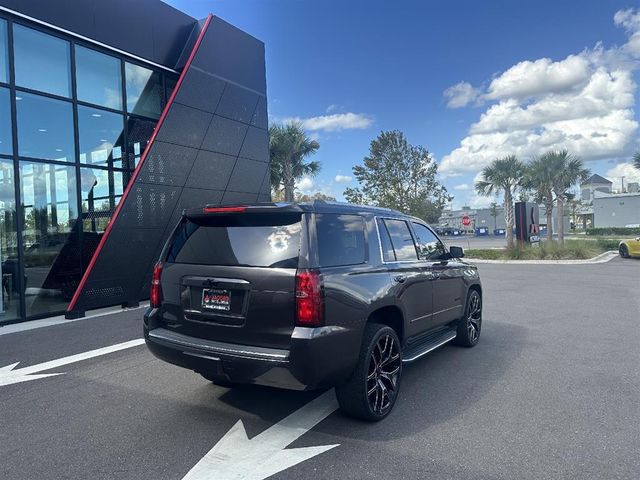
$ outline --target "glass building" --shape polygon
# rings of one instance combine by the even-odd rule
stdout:
[[[0,324],[60,314],[65,310],[152,134],[178,76],[175,71],[90,41],[0,10],[0,266],[2,282],[0,301]]]

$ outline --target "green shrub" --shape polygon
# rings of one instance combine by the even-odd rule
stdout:
[[[640,228],[611,227],[604,228],[593,228],[587,229],[585,233],[590,236],[626,236],[631,237],[640,235]]]
[[[613,250],[617,250],[620,242],[621,241],[616,239],[598,238],[596,241],[596,243],[600,249],[604,251]]]

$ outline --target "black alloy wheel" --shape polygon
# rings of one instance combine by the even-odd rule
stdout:
[[[478,343],[481,331],[482,323],[482,299],[480,293],[476,290],[470,290],[468,296],[464,315],[458,324],[457,335],[455,339],[456,344],[467,347],[473,347]]]
[[[625,244],[621,244],[619,247],[619,253],[622,258],[628,258],[629,256],[628,249],[626,245]]]
[[[368,421],[378,421],[386,417],[391,411],[398,397],[402,370],[402,354],[399,338],[395,330],[388,326],[376,323],[368,323],[365,327],[360,354],[354,371],[347,381],[336,386],[336,395],[342,411],[349,416]]]
[[[381,336],[371,352],[369,363],[367,379],[367,396],[371,410],[377,414],[384,416],[393,404],[397,395],[398,380],[401,368],[401,362],[400,347],[395,335],[386,334]]]

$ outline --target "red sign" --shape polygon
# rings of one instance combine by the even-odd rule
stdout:
[[[468,215],[464,215],[462,218],[462,225],[466,227],[470,225],[471,224],[471,220],[469,216]]]

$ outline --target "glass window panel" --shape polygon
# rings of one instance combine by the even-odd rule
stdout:
[[[81,175],[82,208],[83,228],[83,232],[103,233],[109,223],[112,213],[119,202],[123,193],[123,173],[118,171],[111,171],[99,169],[85,168],[81,168]]]
[[[413,239],[406,221],[398,220],[385,219],[384,222],[386,226],[394,248],[395,256],[398,261],[408,261],[417,260],[417,254]]]
[[[47,314],[63,311],[74,293],[81,276],[80,249],[77,224],[77,202],[75,168],[71,166],[21,161],[20,166],[21,200],[23,212],[23,239],[26,285],[25,295],[27,315],[31,316]]]
[[[159,118],[162,110],[163,102],[163,91],[161,74],[152,70],[137,65],[126,63],[125,66],[126,86],[127,104],[127,112],[154,118]]]
[[[364,221],[362,217],[355,215],[316,214],[316,228],[319,262],[321,267],[359,264],[365,262],[365,246]]]
[[[129,117],[127,124],[127,135],[129,164],[129,168],[133,169],[138,165],[140,158],[150,139],[157,123],[156,121],[137,118],[133,117]]]
[[[14,64],[16,85],[66,97],[71,97],[70,56],[70,49],[69,42],[20,25],[14,24],[13,32],[14,40]]]
[[[437,238],[433,232],[423,225],[414,222],[413,226],[417,241],[418,255],[421,260],[441,260],[447,258],[446,250],[441,241]]]
[[[83,106],[78,106],[78,120],[80,155],[80,162],[90,164],[100,164],[104,165],[113,162],[113,167],[122,168],[123,125],[124,120],[122,115]]]
[[[9,155],[13,154],[12,147],[11,111],[10,106],[10,91],[5,88],[0,88],[0,154],[5,154]]]
[[[7,29],[7,22],[1,19],[0,20],[0,82],[9,83],[8,52]]]
[[[66,161],[74,161],[74,149],[73,122],[72,103],[56,100],[41,96],[17,92],[16,95],[19,156]]]
[[[115,109],[122,110],[122,94],[121,63],[119,59],[78,45],[75,50],[76,68],[77,96],[79,100]]]
[[[15,179],[13,161],[3,160],[0,163],[0,272],[1,284],[0,307],[0,321],[14,319],[19,316],[19,270],[16,227],[16,209],[14,183]]]

